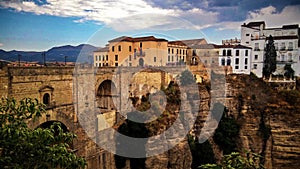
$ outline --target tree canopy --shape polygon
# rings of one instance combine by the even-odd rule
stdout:
[[[277,56],[274,44],[273,36],[272,38],[271,34],[268,38],[268,41],[265,48],[265,54],[264,61],[263,74],[265,77],[269,77],[272,73],[276,71],[276,56]]]
[[[0,168],[36,169],[65,168],[65,169],[84,168],[86,164],[84,159],[76,156],[70,147],[70,145],[76,136],[72,133],[68,132],[64,132],[60,123],[55,123],[48,128],[40,128],[32,129],[28,128],[26,121],[31,119],[35,119],[39,117],[45,112],[44,105],[40,103],[37,99],[31,99],[27,98],[18,102],[14,99],[6,99],[2,98],[0,102],[0,122],[1,126],[0,133]]]

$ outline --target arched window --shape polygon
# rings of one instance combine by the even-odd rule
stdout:
[[[43,96],[43,104],[48,105],[50,104],[50,97],[49,93],[45,93]]]

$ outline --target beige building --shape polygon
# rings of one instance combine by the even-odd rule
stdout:
[[[206,39],[196,39],[177,41],[169,41],[165,39],[157,38],[153,36],[141,37],[137,37],[133,38],[131,37],[124,36],[110,40],[106,47],[100,49],[94,52],[94,67],[113,66],[135,66],[149,67],[162,66],[172,66],[184,64],[190,64],[192,58],[193,48],[194,48],[200,45],[207,45]]]
[[[117,38],[109,41],[109,44],[104,48],[102,48],[94,52],[94,66],[98,67],[107,66],[161,66],[166,65],[167,61],[167,51],[168,41],[164,39],[155,38],[154,36],[142,37],[133,38],[131,37],[122,36],[122,37]],[[100,56],[100,61],[98,60]]]

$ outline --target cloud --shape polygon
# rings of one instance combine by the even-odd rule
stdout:
[[[2,43],[0,43],[0,47],[4,46],[4,44]]]
[[[50,15],[64,17],[75,17],[74,22],[79,23],[90,21],[101,24],[104,24],[118,31],[125,31],[147,29],[161,29],[165,30],[176,29],[202,29],[212,27],[219,29],[217,30],[230,29],[239,30],[242,23],[258,20],[265,20],[268,26],[279,26],[283,24],[299,23],[300,10],[300,6],[292,6],[280,7],[285,3],[298,3],[297,1],[289,0],[283,2],[278,0],[278,3],[272,2],[278,6],[271,5],[267,6],[265,2],[261,2],[255,3],[251,0],[235,0],[226,2],[213,0],[194,1],[180,0],[168,0],[164,1],[156,0],[91,0],[87,1],[83,0],[49,0],[40,2],[26,1],[0,1],[0,6],[18,11],[34,13],[37,15]],[[258,8],[259,4],[264,7]]]
[[[110,1],[104,0],[92,0],[88,1],[78,0],[47,0],[47,2],[42,4],[38,4],[32,1],[0,1],[0,6],[17,10],[15,11],[20,11],[34,13],[37,15],[49,15],[65,17],[75,17],[74,22],[79,23],[89,21],[93,21],[97,23],[105,24],[112,27],[116,30],[122,31],[127,30],[134,30],[150,28],[175,29],[185,28],[188,29],[200,29],[208,27],[217,20],[217,12],[211,12],[198,8],[193,8],[186,10],[177,8],[171,9],[166,9],[154,6],[147,2],[142,0],[133,0],[129,1],[125,0],[114,0]],[[181,1],[185,8],[190,8],[191,4],[183,0],[176,0],[177,3]],[[182,20],[186,20],[194,24],[196,26],[189,26],[181,25]],[[175,1],[168,0],[164,3],[175,5]]]
[[[231,29],[235,30],[239,30],[241,24],[256,21],[265,21],[268,28],[269,27],[281,27],[282,25],[289,24],[300,24],[300,18],[299,20],[300,12],[300,5],[296,5],[294,6],[287,6],[283,8],[281,12],[277,12],[279,11],[273,6],[270,6],[259,9],[260,10],[249,11],[246,19],[242,21],[233,22],[227,21],[229,22],[221,22],[216,24],[215,26],[220,30]]]

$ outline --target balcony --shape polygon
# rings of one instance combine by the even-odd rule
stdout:
[[[254,51],[260,51],[260,49],[258,48],[254,48]]]
[[[289,46],[288,51],[293,51],[293,49],[294,48],[290,47]]]
[[[281,51],[285,51],[287,49],[285,47],[281,47],[280,50]]]
[[[134,52],[134,56],[137,57],[135,56],[140,57],[145,57],[145,52],[141,50]]]

